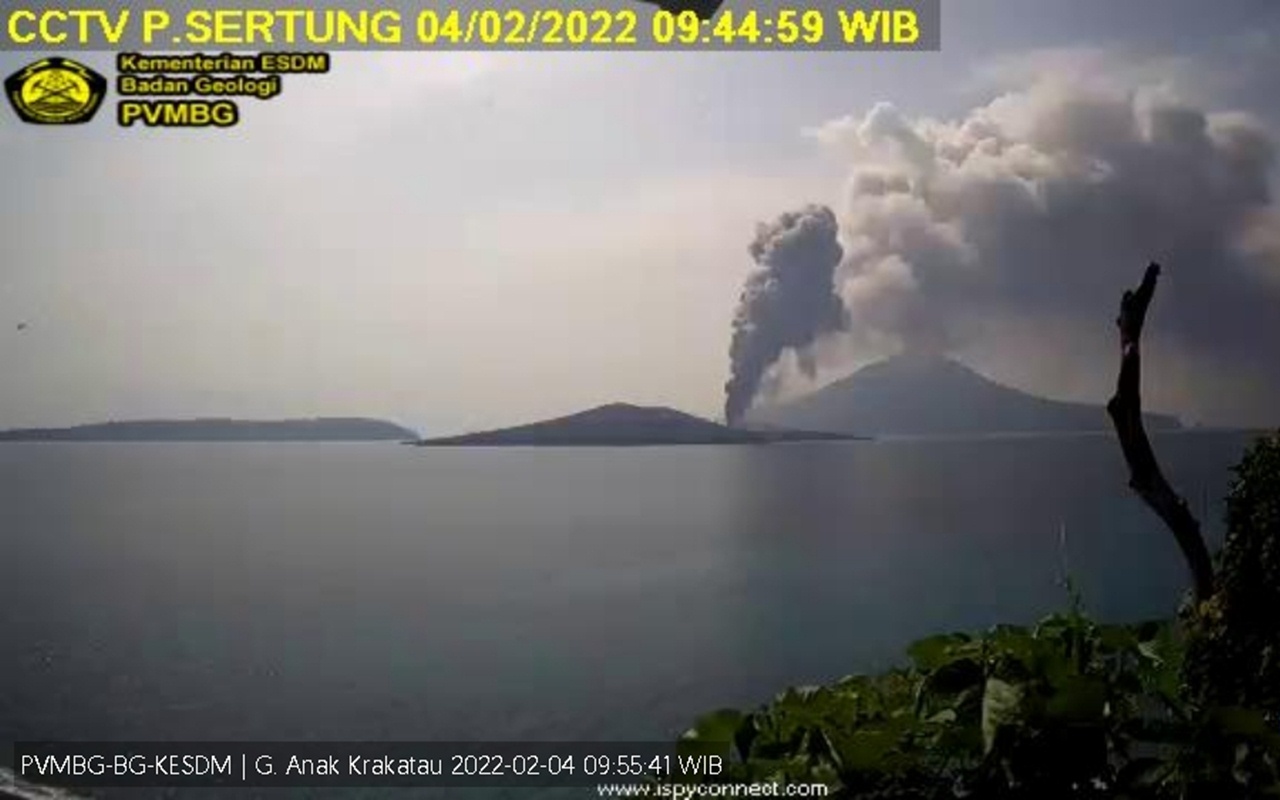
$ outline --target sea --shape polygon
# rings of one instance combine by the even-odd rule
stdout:
[[[11,744],[20,741],[669,741],[704,711],[761,704],[788,686],[816,684],[901,663],[906,644],[932,633],[1029,622],[1069,606],[1068,577],[1088,610],[1110,621],[1172,616],[1185,594],[1189,578],[1173,539],[1130,489],[1118,445],[1108,434],[720,446],[613,448],[415,448],[390,443],[0,444],[0,709],[0,791],[16,792]],[[1251,432],[1186,431],[1153,437],[1168,476],[1202,520],[1212,545],[1221,542],[1223,498]],[[533,797],[532,791],[427,790],[393,796]],[[119,788],[87,793],[107,797],[173,797],[199,793]],[[383,797],[388,791],[334,791],[325,796]],[[218,798],[254,795],[221,789]]]

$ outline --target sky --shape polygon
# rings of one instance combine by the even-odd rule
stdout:
[[[925,141],[934,155],[956,144],[934,124],[997,117],[1042,154],[1094,157],[1112,141],[1099,133],[1047,145],[1042,121],[1080,90],[1131,99],[1152,97],[1213,116],[1214,153],[1185,156],[1212,172],[1204,181],[1167,185],[1149,157],[1102,163],[1146,184],[1101,183],[1179,206],[1115,238],[1118,263],[1080,273],[1078,293],[1068,261],[1029,257],[1027,236],[990,221],[1010,211],[957,189],[958,212],[933,212],[930,230],[958,231],[976,270],[960,292],[954,271],[877,250],[873,260],[850,239],[840,288],[853,328],[813,343],[817,372],[790,375],[785,358],[773,370],[797,392],[834,378],[905,343],[899,323],[910,312],[959,322],[946,348],[991,377],[1050,397],[1103,402],[1115,376],[1112,320],[1120,291],[1138,281],[1145,263],[1134,229],[1173,259],[1152,313],[1147,405],[1208,424],[1275,424],[1280,390],[1280,332],[1265,301],[1280,299],[1280,220],[1267,195],[1275,181],[1267,138],[1280,132],[1280,8],[1268,0],[1034,0],[945,0],[941,51],[931,53],[336,53],[330,75],[286,77],[284,95],[265,103],[246,99],[240,125],[230,130],[118,130],[105,114],[90,125],[51,130],[0,120],[0,428],[152,417],[376,416],[436,434],[522,422],[615,401],[669,405],[712,418],[723,409],[733,323],[745,281],[758,268],[749,251],[760,224],[813,203],[835,208],[845,239],[880,236],[863,166],[889,162],[870,153],[871,139]],[[1202,209],[1214,227],[1182,249],[1164,249],[1165,222]],[[1099,228],[1042,225],[1041,249],[1083,230],[1105,245]],[[1086,180],[1057,168],[1018,178],[1052,187]],[[881,293],[905,258],[914,295]],[[1185,252],[1204,253],[1221,273],[1180,266]],[[32,58],[3,52],[0,71],[7,75]],[[111,77],[112,57],[94,53],[82,59]],[[1028,148],[1010,146],[1004,168]],[[1064,249],[1090,259],[1101,249]],[[1015,254],[1019,280],[1006,281]],[[918,160],[910,175],[932,175]]]

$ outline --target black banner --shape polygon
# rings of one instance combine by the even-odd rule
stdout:
[[[19,778],[34,783],[67,787],[308,787],[312,788],[373,787],[562,787],[639,783],[656,778],[691,780],[719,775],[726,765],[727,747],[691,743],[541,742],[203,742],[25,742],[14,745],[14,768]]]

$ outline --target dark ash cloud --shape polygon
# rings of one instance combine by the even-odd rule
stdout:
[[[830,208],[814,205],[784,214],[772,223],[760,225],[748,251],[759,268],[747,278],[733,324],[733,335],[730,349],[731,375],[726,385],[725,418],[731,425],[739,420],[754,399],[766,370],[788,349],[799,351],[801,368],[812,374],[813,362],[804,355],[804,348],[820,336],[843,328],[847,321],[844,307],[835,291],[834,276],[844,254],[839,243],[837,218]]]

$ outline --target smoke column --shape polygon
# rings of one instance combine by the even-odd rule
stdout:
[[[838,240],[838,222],[831,208],[814,205],[784,214],[772,223],[759,225],[749,251],[758,268],[746,280],[735,316],[730,350],[731,374],[726,384],[725,419],[735,425],[750,406],[765,373],[788,348],[803,349],[820,336],[843,328],[846,323],[845,309],[834,287],[835,272],[844,256]],[[801,357],[801,367],[812,373],[812,360]]]

